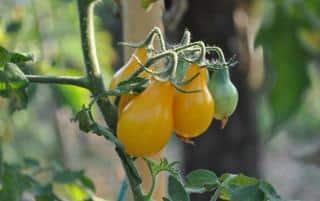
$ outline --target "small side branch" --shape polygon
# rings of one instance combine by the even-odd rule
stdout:
[[[53,84],[57,84],[72,85],[84,88],[89,88],[87,80],[85,77],[81,77],[63,76],[52,76],[34,75],[26,75],[26,77],[30,82],[34,83]]]

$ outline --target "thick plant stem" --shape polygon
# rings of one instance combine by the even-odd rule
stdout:
[[[105,91],[105,87],[101,73],[96,53],[95,41],[94,34],[93,15],[94,5],[97,0],[78,0],[78,8],[79,14],[80,28],[82,48],[85,65],[88,80],[90,89],[93,95],[93,96],[97,96]],[[110,102],[107,98],[98,98],[97,102],[103,115],[104,119],[112,130],[116,130],[116,126],[117,114],[116,109]]]
[[[84,88],[88,88],[88,83],[86,78],[84,77],[80,77],[62,76],[57,76],[59,77],[54,76],[50,76],[34,75],[26,75],[26,77],[30,82],[35,83],[54,84],[62,84],[78,86]]]
[[[81,38],[83,54],[85,62],[86,71],[89,83],[89,88],[94,96],[98,96],[105,91],[105,88],[101,74],[96,54],[93,25],[93,12],[95,0],[77,0],[78,6],[80,25]],[[127,176],[133,195],[135,201],[143,201],[144,197],[140,187],[141,182],[139,176],[131,158],[126,154],[122,146],[119,146],[114,136],[112,136],[116,129],[117,114],[116,109],[110,102],[107,98],[99,98],[97,102],[106,122],[112,131],[108,132],[100,127],[95,127],[95,132],[103,134],[106,138],[110,140],[109,138],[114,139],[116,146],[116,151],[121,161]],[[107,132],[108,136],[105,135]]]
[[[102,77],[101,76],[98,60],[96,55],[95,38],[94,36],[93,13],[95,1],[91,0],[78,0],[78,6],[80,22],[81,37],[82,43],[82,47],[85,65],[86,68],[86,72],[91,83],[98,78]]]

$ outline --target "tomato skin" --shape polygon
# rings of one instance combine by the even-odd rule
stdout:
[[[120,82],[125,80],[129,78],[140,66],[134,55],[142,62],[140,63],[145,63],[147,59],[147,50],[144,48],[137,48],[129,59],[127,63],[114,74],[111,80],[109,88],[112,89],[116,88],[116,87]]]
[[[231,81],[230,78],[228,69],[220,69],[213,73],[213,74],[209,82],[209,89],[213,96],[216,103],[216,106],[215,119],[222,120],[226,119],[231,115],[232,115],[236,108],[238,101],[238,92],[236,88]]]
[[[160,151],[168,142],[173,131],[173,119],[172,110],[174,91],[169,82],[160,82],[152,80],[148,88],[147,88],[126,105],[118,121],[117,130],[117,134],[119,141],[123,144],[126,151],[129,154],[136,157],[149,156]]]
[[[111,80],[110,84],[109,89],[113,89],[116,88],[119,83],[127,79],[140,67],[139,63],[136,58],[138,58],[139,59],[141,63],[145,63],[147,59],[147,52],[146,48],[137,48],[129,59],[127,63],[114,74]],[[118,113],[122,111],[123,107],[134,97],[130,95],[124,95],[120,97],[120,102],[123,96],[124,97],[122,101],[121,107],[118,107]],[[110,95],[109,99],[113,104],[115,100],[115,97]]]
[[[199,76],[187,84],[182,87],[185,90],[201,90],[200,92],[192,93],[183,93],[178,91],[175,93],[173,110],[174,120],[174,128],[178,136],[185,138],[192,138],[200,135],[206,131],[210,125],[212,121],[215,112],[214,101],[208,89],[207,84],[206,69],[201,68],[196,64],[191,64],[188,69],[185,75],[185,80],[189,79],[193,76],[198,72],[200,72]]]
[[[136,95],[130,94],[124,94],[126,95],[122,95],[119,100],[118,107],[118,116],[120,116],[121,115],[123,110],[128,103],[134,98],[136,97]]]

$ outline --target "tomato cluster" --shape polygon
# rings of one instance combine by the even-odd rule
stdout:
[[[191,41],[184,39],[184,43],[175,46],[165,47],[163,41],[161,33],[157,30],[149,34],[144,43],[135,46],[136,49],[126,64],[115,73],[110,84],[110,89],[115,89],[122,82],[137,77],[148,80],[144,90],[140,93],[130,92],[117,97],[110,97],[110,101],[118,106],[117,136],[119,140],[124,146],[127,153],[137,157],[150,155],[159,152],[168,142],[173,132],[180,138],[186,140],[196,137],[204,133],[208,128],[214,118],[222,121],[223,127],[226,123],[228,118],[234,111],[236,107],[238,99],[238,95],[237,90],[230,80],[229,73],[229,69],[230,63],[225,61],[223,53],[219,47],[205,47],[202,42],[189,43]],[[213,51],[218,55],[218,59],[210,62],[205,58],[206,52]],[[161,46],[160,50],[155,50],[152,46],[154,35],[159,36]],[[185,69],[181,70],[180,62],[188,63]],[[213,70],[210,81],[207,70]],[[161,59],[165,59],[165,62],[157,62]]]

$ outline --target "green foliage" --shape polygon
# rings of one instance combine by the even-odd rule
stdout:
[[[10,100],[10,107],[11,111],[17,110],[18,109],[22,109],[26,107],[28,100],[26,89],[28,85],[28,81],[25,77],[23,73],[15,64],[9,63],[5,64],[4,68],[0,73],[0,96],[11,99]]]
[[[217,186],[219,182],[218,179],[218,178],[214,172],[207,170],[201,169],[197,169],[199,170],[195,170],[189,173],[186,178],[186,187],[190,189],[189,192],[198,192],[209,191]]]
[[[189,201],[190,199],[183,185],[177,178],[171,175],[169,176],[168,185],[168,193],[172,201]]]
[[[23,63],[29,61],[30,61],[34,58],[30,55],[25,55],[21,53],[14,52],[10,52],[4,48],[5,47],[0,46],[0,70],[3,70],[4,66],[8,63],[12,63],[16,64]]]
[[[30,188],[32,181],[30,178],[20,172],[20,167],[18,166],[3,164],[3,171],[1,177],[1,184],[2,188],[0,190],[0,195],[1,201],[9,200],[16,201],[20,201],[22,196],[22,194],[26,189]]]
[[[225,174],[220,177],[221,183],[221,189],[220,198],[224,200],[237,201],[244,201],[242,200],[251,201],[266,201],[264,200],[273,201],[285,201],[281,199],[281,198],[270,184],[262,180],[258,180],[258,179],[246,176],[242,174],[236,175],[229,174]]]
[[[124,148],[119,142],[113,130],[98,125],[93,118],[91,113],[93,103],[109,96],[118,96],[130,93],[139,93],[144,90],[148,83],[146,79],[134,77],[120,83],[116,89],[106,91],[103,86],[99,89],[92,90],[95,96],[88,107],[82,105],[90,101],[87,95],[72,87],[53,87],[64,104],[69,106],[75,111],[79,111],[76,118],[79,122],[80,129],[86,132],[91,131],[106,138],[114,144],[126,172],[136,200],[141,201],[150,201],[154,190],[157,175],[161,172],[169,172],[168,189],[168,198],[162,198],[166,201],[190,201],[189,194],[194,193],[214,192],[211,201],[216,201],[219,197],[225,200],[238,201],[242,200],[253,201],[281,201],[280,197],[271,185],[264,181],[242,175],[225,174],[219,178],[214,172],[207,170],[198,170],[188,173],[185,183],[174,166],[176,162],[170,163],[164,158],[158,163],[145,159],[152,177],[152,186],[149,192],[144,196],[140,188],[141,180],[130,156],[126,154]],[[34,0],[31,10],[34,14],[35,25],[32,27],[37,34],[30,36],[29,40],[38,39],[41,62],[36,63],[32,71],[41,74],[47,73],[59,75],[69,72],[82,75],[82,70],[78,66],[82,67],[80,41],[73,36],[78,30],[69,25],[77,17],[75,6],[72,2]],[[42,167],[38,161],[29,158],[24,160],[23,165],[14,165],[0,162],[1,167],[0,176],[1,182],[0,199],[17,201],[22,199],[23,193],[28,192],[34,196],[36,201],[60,201],[64,200],[79,201],[98,200],[94,194],[95,188],[93,182],[80,171],[63,170],[54,166]],[[25,107],[27,102],[26,89],[29,83],[27,77],[17,65],[32,60],[30,56],[14,52],[10,52],[0,46],[0,93],[2,97],[10,98],[12,109]],[[296,61],[295,65],[304,65],[309,58],[304,49],[297,45],[290,45],[284,46],[274,42],[268,32],[273,32],[279,28],[283,32],[291,31],[297,32],[296,28],[292,28],[292,23],[281,27],[278,20],[283,21],[287,20],[286,12],[275,9],[276,17],[274,22],[266,28],[262,29],[260,34],[263,39],[258,39],[262,44],[269,45],[275,49],[270,54],[277,62],[270,62],[274,65],[281,65],[277,72],[282,77],[289,68],[288,64],[278,60],[293,54],[298,58],[301,53],[302,61]],[[274,118],[279,122],[285,120],[292,111],[292,103],[285,105],[287,98],[278,98],[279,93],[278,88],[283,88],[284,83],[294,85],[292,79],[279,80],[271,96],[271,102],[274,110],[280,114]],[[177,50],[169,50],[165,54],[161,53],[148,61],[150,65],[158,59],[168,57],[172,58],[166,78],[172,78],[175,84],[182,80],[188,63],[179,62],[181,72],[177,72],[177,79],[175,79],[175,72],[178,56]],[[102,32],[95,32],[99,39],[98,52],[100,46],[100,60],[104,67],[103,76],[108,75],[111,60],[106,59],[105,54],[111,55],[111,47],[105,48],[102,44],[106,42],[110,43],[110,37]],[[87,31],[86,27],[92,24],[87,24],[88,4],[94,0],[79,1],[79,11],[83,13],[85,17],[81,18],[81,32]],[[53,20],[55,25],[62,29],[56,31],[50,30],[45,34],[41,33],[42,29],[39,16],[43,16]],[[303,90],[308,84],[307,76],[295,85],[296,89],[291,91],[289,97],[299,99]],[[63,39],[57,45],[62,54],[56,53],[49,48],[45,50],[43,41],[49,35],[51,40]],[[13,32],[17,34],[22,30],[23,23],[19,20],[7,23],[6,30],[9,34]],[[304,75],[304,69],[295,67],[291,78]],[[297,39],[295,34],[287,38],[282,32],[278,39],[289,39],[291,43]],[[143,7],[148,8],[155,0],[141,0]],[[87,80],[94,79],[102,82],[100,75],[95,77],[88,73]],[[86,43],[91,43],[90,36],[82,41]],[[206,46],[202,45],[201,52],[205,53]],[[103,106],[99,106],[108,118],[108,111],[103,111]],[[84,49],[85,55],[90,54],[88,49]],[[50,67],[43,70],[44,64]],[[53,16],[43,14],[51,12]],[[79,50],[74,52],[68,51],[71,49]],[[100,70],[98,66],[93,66],[98,70]],[[38,6],[43,6],[40,10]],[[300,21],[300,17],[295,20]]]
[[[144,158],[144,159],[147,164],[151,174],[153,177],[157,176],[160,172],[164,171],[168,172],[173,176],[177,178],[179,176],[177,171],[174,167],[177,163],[178,162],[169,163],[167,159],[161,159],[159,164],[157,164],[151,160],[146,158]]]
[[[164,201],[190,201],[189,194],[196,193],[214,192],[211,201],[215,201],[219,198],[223,200],[232,201],[284,201],[270,184],[265,181],[243,175],[244,174],[224,174],[218,178],[215,173],[209,170],[201,169],[190,172],[186,177],[186,183],[183,182],[175,168],[173,166],[177,163],[169,163],[166,159],[162,159],[158,164],[149,159],[145,159],[150,171],[152,178],[152,187],[156,182],[156,175],[162,171],[165,171],[169,173],[168,188],[168,197],[163,198]],[[152,195],[153,189],[152,188],[148,195]],[[152,196],[146,196],[146,201]]]
[[[283,123],[287,121],[297,110],[300,106],[306,90],[309,85],[309,78],[307,74],[307,67],[313,57],[313,53],[309,51],[310,49],[308,45],[301,35],[302,31],[312,32],[320,29],[317,21],[319,21],[320,13],[319,3],[316,1],[285,1],[267,0],[262,2],[265,10],[262,26],[256,40],[256,44],[262,44],[264,48],[265,58],[267,68],[273,70],[267,76],[271,85],[268,95],[268,99],[271,111],[272,121],[272,128],[277,128]]]
[[[28,192],[35,196],[35,201],[60,201],[64,200],[77,201],[84,201],[90,199],[97,198],[94,194],[95,188],[93,183],[84,173],[84,171],[77,171],[63,170],[55,166],[44,167],[36,160],[28,158],[21,164],[12,164],[4,163],[2,174],[0,178],[2,188],[0,190],[0,201],[18,201],[22,200],[23,193]],[[39,177],[39,175],[46,175],[43,177]]]

